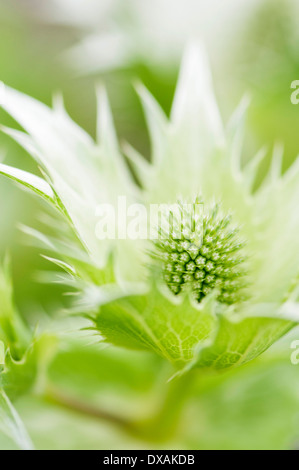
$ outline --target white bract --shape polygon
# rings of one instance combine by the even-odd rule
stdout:
[[[133,166],[141,185],[137,186],[125,164],[118,146],[106,95],[100,91],[99,105],[98,142],[94,141],[68,117],[60,103],[52,110],[30,98],[9,88],[4,88],[2,106],[23,126],[27,133],[4,129],[31,153],[40,165],[47,179],[42,181],[4,165],[0,166],[0,172],[32,189],[63,212],[67,229],[55,239],[46,238],[48,248],[56,251],[57,263],[67,271],[73,280],[79,278],[87,282],[79,309],[94,312],[93,325],[107,341],[128,347],[152,349],[184,370],[194,366],[223,368],[247,362],[260,354],[298,322],[299,222],[297,207],[299,196],[299,160],[285,174],[281,174],[282,153],[276,148],[269,173],[258,190],[253,190],[259,164],[264,155],[262,150],[244,167],[242,163],[242,137],[247,101],[243,100],[225,129],[215,100],[206,56],[199,46],[191,45],[186,52],[171,113],[169,119],[148,91],[139,85],[138,90],[145,112],[151,139],[152,157],[149,163],[127,144],[125,151]],[[95,214],[98,203],[116,204],[117,197],[124,195],[132,202],[142,202],[147,208],[152,203],[174,203],[181,198],[189,202],[200,196],[208,208],[216,201],[240,228],[240,235],[246,242],[249,287],[246,299],[229,305],[220,301],[214,288],[197,304],[187,292],[174,296],[158,278],[144,283],[142,293],[135,285],[146,270],[144,253],[148,248],[145,242],[126,240],[99,241],[95,232]],[[207,243],[214,243],[209,234]],[[210,272],[214,264],[207,263]],[[207,281],[213,281],[210,273]]]

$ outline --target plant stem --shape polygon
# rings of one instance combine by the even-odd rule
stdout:
[[[174,436],[178,429],[186,401],[187,401],[190,395],[194,378],[194,372],[190,372],[180,377],[174,378],[168,385],[163,402],[162,402],[156,415],[152,418],[140,424],[140,431],[144,433],[145,438],[155,441],[163,441],[168,440]]]
[[[152,418],[134,422],[122,417],[77,399],[67,394],[52,386],[48,386],[43,396],[46,401],[61,407],[67,410],[75,412],[94,419],[103,420],[117,426],[135,437],[156,442],[168,440],[176,433],[185,404],[190,394],[194,374],[190,372],[183,376],[173,379],[167,386],[163,401],[158,408],[157,412]]]
[[[54,404],[63,408],[70,411],[76,412],[85,416],[95,419],[103,420],[122,428],[127,432],[131,433],[136,434],[137,430],[134,423],[129,421],[124,418],[114,414],[107,411],[86,403],[68,395],[53,387],[48,387],[46,391],[43,395],[43,397],[48,403]]]

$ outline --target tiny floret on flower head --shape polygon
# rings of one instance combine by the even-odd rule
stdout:
[[[201,217],[195,216],[198,201],[190,205],[179,203],[180,210],[176,212],[176,217],[180,216],[180,220],[174,218],[168,231],[160,231],[161,237],[153,242],[154,247],[151,253],[155,269],[161,274],[164,281],[170,290],[176,295],[189,288],[198,303],[215,288],[218,292],[218,301],[226,304],[230,304],[241,301],[244,297],[244,279],[246,272],[244,265],[244,257],[240,254],[245,244],[238,239],[238,229],[232,224],[231,217],[222,214],[219,205],[214,205],[210,208],[206,208],[202,205]],[[182,227],[181,234],[176,228]]]

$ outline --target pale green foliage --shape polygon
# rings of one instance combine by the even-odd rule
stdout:
[[[246,366],[229,371],[225,374],[212,374],[208,371],[193,374],[194,384],[188,388],[187,398],[177,430],[171,439],[166,434],[161,441],[145,439],[141,432],[132,436],[118,427],[104,421],[92,419],[46,403],[38,397],[26,396],[17,401],[17,408],[37,449],[117,449],[126,447],[132,449],[235,449],[290,449],[298,447],[298,390],[299,380],[297,367],[289,363],[288,339],[285,344]],[[169,387],[174,386],[176,381],[166,383],[171,370],[165,361],[160,361],[157,356],[139,351],[129,351],[118,348],[101,348],[97,345],[86,347],[86,341],[73,341],[61,344],[61,349],[50,368],[49,378],[53,384],[73,396],[79,397],[86,402],[100,406],[125,418],[152,416],[157,405],[161,404]],[[159,425],[149,438],[155,439]],[[0,448],[4,447],[0,435]]]
[[[167,299],[166,294],[153,287],[148,294],[142,295],[125,297],[111,302],[103,306],[99,314],[95,319],[95,326],[100,329],[101,333],[111,341],[121,346],[152,349],[167,359],[180,365],[187,363],[193,358],[194,348],[200,341],[204,343],[213,333],[217,320],[214,313],[212,300],[196,305],[190,302],[188,296],[178,299],[176,303],[171,299]]]
[[[0,309],[0,430],[16,443],[18,447],[26,449],[31,448],[31,443],[21,421],[10,400],[28,392],[33,389],[37,382],[55,347],[56,342],[55,338],[49,335],[44,335],[35,338],[21,318],[13,303],[13,295],[11,282],[9,274],[8,263],[6,261],[5,266],[0,269],[0,296],[1,300]]]
[[[190,299],[188,295],[181,295],[174,298],[154,286],[144,295],[122,297],[102,306],[94,321],[96,328],[111,342],[121,346],[146,349],[152,349],[185,371],[193,367],[212,367],[218,369],[223,369],[243,364],[255,358],[297,324],[291,320],[291,313],[279,309],[279,305],[255,306],[253,314],[244,308],[242,316],[226,309],[224,305],[217,302],[213,294],[208,295],[199,305]],[[276,318],[271,314],[275,308]]]
[[[32,450],[33,446],[29,437],[20,418],[10,402],[4,391],[0,389],[0,430],[16,443],[19,448],[25,450]]]
[[[242,138],[247,101],[243,100],[225,130],[214,97],[209,70],[204,52],[196,46],[191,46],[185,55],[172,109],[169,119],[154,99],[140,84],[137,88],[145,111],[151,140],[152,156],[150,163],[127,145],[125,149],[142,187],[136,186],[120,154],[106,95],[102,90],[99,94],[98,139],[96,143],[68,117],[60,103],[52,110],[30,98],[7,87],[3,88],[2,107],[24,127],[28,134],[11,130],[5,130],[30,152],[41,166],[47,180],[43,182],[2,165],[0,171],[38,193],[62,212],[63,223],[53,238],[34,233],[40,241],[46,242],[47,248],[56,253],[54,261],[68,272],[68,283],[84,291],[77,308],[90,316],[96,329],[106,341],[126,346],[152,349],[185,370],[194,366],[223,368],[241,364],[255,358],[297,323],[299,318],[298,289],[299,246],[298,241],[299,220],[297,210],[299,194],[299,166],[297,161],[286,174],[281,175],[281,154],[276,148],[270,172],[258,190],[253,190],[259,164],[264,154],[263,150],[244,167],[242,163]],[[119,195],[126,196],[128,204],[142,201],[147,208],[152,203],[173,203],[181,198],[187,201],[193,200],[200,194],[208,207],[216,201],[221,202],[224,213],[231,213],[235,224],[240,226],[240,237],[245,240],[249,266],[249,287],[246,301],[226,305],[213,291],[196,306],[186,296],[179,301],[158,283],[144,283],[142,293],[136,284],[146,279],[145,254],[149,247],[146,243],[128,240],[98,241],[95,230],[97,203],[115,204]]]
[[[8,347],[11,354],[16,360],[21,358],[28,345],[29,341],[30,335],[26,327],[18,313],[16,311],[13,302],[13,298],[12,285],[9,272],[8,260],[4,266],[0,268],[0,296],[1,300],[0,315],[0,339],[3,345],[4,352]]]

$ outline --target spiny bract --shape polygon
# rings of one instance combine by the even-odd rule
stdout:
[[[169,118],[142,84],[136,87],[143,103],[151,138],[152,153],[150,162],[126,144],[125,152],[140,185],[136,184],[121,154],[106,94],[99,90],[99,114],[97,140],[91,138],[70,119],[60,101],[56,101],[54,110],[4,85],[0,89],[1,107],[23,126],[26,132],[10,129],[3,129],[32,154],[46,175],[46,179],[0,163],[0,172],[40,196],[63,215],[67,229],[62,231],[60,219],[54,219],[57,235],[53,236],[26,229],[56,257],[49,258],[68,272],[62,280],[80,293],[75,308],[91,316],[92,325],[105,341],[118,346],[152,350],[174,364],[184,373],[195,367],[221,369],[239,366],[253,360],[299,323],[299,295],[292,282],[298,277],[299,249],[298,231],[299,159],[283,175],[281,170],[283,153],[279,147],[275,147],[270,171],[258,187],[260,161],[268,155],[263,149],[245,165],[242,155],[242,139],[248,99],[243,100],[228,124],[224,126],[215,100],[207,58],[201,47],[191,43],[185,54],[172,108]],[[174,247],[155,246],[161,276],[166,265],[165,254],[186,255],[182,271],[176,272],[179,290],[192,291],[192,282],[201,282],[197,292],[199,303],[191,302],[190,295],[166,295],[158,282],[141,282],[145,277],[147,240],[117,239],[98,240],[96,229],[98,204],[108,204],[116,209],[120,197],[127,197],[127,206],[142,202],[145,206],[175,203],[179,197],[192,202],[198,194],[204,197],[202,232],[195,234],[199,254],[194,255],[188,246],[177,245],[178,240],[168,240]],[[231,212],[246,239],[247,264],[241,262],[243,250],[232,223],[225,216]],[[224,215],[219,210],[213,215],[213,201],[221,201]],[[215,287],[217,279],[222,288],[206,295],[209,288]],[[250,285],[245,293],[246,302],[241,301],[248,278]],[[195,241],[187,237],[185,225],[183,234],[188,243]],[[203,266],[195,264],[199,255],[202,259]],[[169,264],[174,267],[178,260],[171,259]],[[247,275],[236,274],[239,270],[248,271]]]
[[[189,288],[197,301],[199,302],[215,288],[219,291],[218,300],[229,305],[244,299],[244,278],[246,271],[243,263],[245,259],[241,252],[245,243],[238,238],[238,228],[232,224],[231,216],[226,216],[221,213],[219,205],[215,204],[212,208],[207,210],[203,208],[200,216],[197,212],[198,202],[191,205],[178,203],[176,214],[170,211],[173,220],[169,230],[161,229],[159,239],[154,241],[155,248],[152,255],[157,262],[157,267],[161,269],[163,278],[170,290],[176,295],[181,293],[184,289]]]

